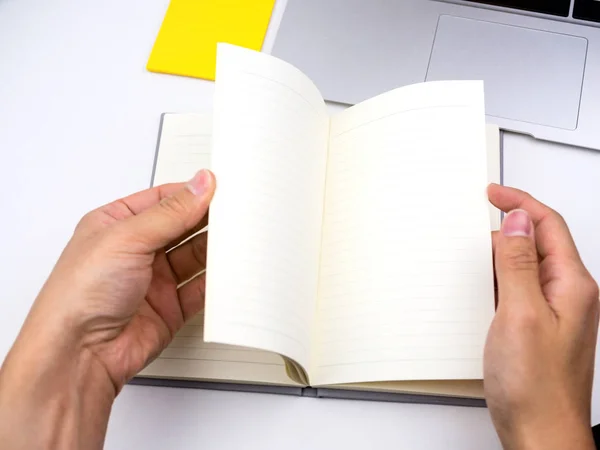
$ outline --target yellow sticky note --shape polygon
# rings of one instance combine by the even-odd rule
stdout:
[[[217,42],[225,42],[260,51],[266,33],[275,0],[171,0],[151,53],[147,66],[148,71],[215,80]]]

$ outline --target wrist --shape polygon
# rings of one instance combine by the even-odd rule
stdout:
[[[36,328],[36,318],[30,316],[21,333],[7,357],[0,371],[0,442],[13,444],[7,448],[102,448],[105,433],[112,404],[116,395],[115,388],[108,374],[90,351],[80,346],[75,338],[63,330],[58,330],[57,324],[50,321]]]

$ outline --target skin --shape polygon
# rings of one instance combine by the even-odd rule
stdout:
[[[595,352],[599,313],[598,286],[584,266],[565,222],[560,215],[522,191],[493,185],[487,191],[491,202],[505,212],[513,211],[504,218],[501,231],[494,236],[495,266],[498,290],[498,308],[488,335],[484,359],[484,384],[487,403],[497,431],[505,449],[596,449],[590,431],[590,415]]]
[[[187,184],[171,184],[147,190],[109,204],[87,214],[81,221],[34,304],[13,347],[9,353],[0,372],[0,441],[4,449],[51,449],[102,448],[112,403],[124,384],[163,350],[186,320],[202,309],[204,298],[204,276],[199,276],[177,290],[179,284],[205,268],[206,234],[196,237],[169,253],[165,252],[205,225],[208,206],[215,190],[214,176],[209,171],[201,171]]]
[[[206,233],[179,244],[205,226],[208,208],[216,187],[213,174],[201,170],[188,184],[170,184],[143,191],[92,211],[83,218],[40,293],[0,371],[0,440],[4,449],[102,448],[112,404],[124,384],[156,357],[185,322],[203,308],[206,258]],[[598,317],[598,287],[580,260],[564,219],[522,191],[493,185],[489,190],[490,201],[508,214],[501,231],[493,236],[498,294],[498,310],[490,329],[485,352],[485,390],[491,416],[505,449],[535,449],[594,448],[590,430],[590,407]]]

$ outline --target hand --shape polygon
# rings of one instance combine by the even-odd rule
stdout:
[[[169,184],[146,190],[109,204],[87,214],[81,221],[30,311],[19,336],[0,373],[0,442],[10,431],[10,424],[21,417],[15,411],[22,410],[23,416],[32,415],[30,410],[43,409],[50,416],[54,404],[64,416],[66,407],[74,398],[79,409],[86,403],[80,399],[102,393],[103,399],[93,398],[94,405],[83,411],[93,415],[87,423],[103,423],[101,407],[107,405],[106,421],[113,399],[125,383],[161,352],[186,320],[202,309],[204,301],[204,275],[193,277],[205,269],[206,253],[206,232],[165,253],[188,237],[206,226],[208,207],[215,189],[214,176],[208,171],[200,171],[188,184]],[[81,448],[91,448],[102,441],[90,443],[90,439],[101,439],[95,429],[93,438],[88,435]],[[34,404],[26,405],[22,398],[35,399]],[[71,436],[85,431],[76,428]],[[34,423],[28,423],[27,428],[37,428]],[[31,389],[30,395],[24,394],[23,389]],[[29,448],[38,448],[34,445],[22,445]],[[83,389],[73,394],[71,389]],[[56,422],[48,426],[58,427]]]
[[[488,192],[490,201],[498,208],[508,213],[503,222],[501,231],[494,235],[495,265],[498,290],[497,312],[489,331],[484,358],[484,385],[488,408],[505,449],[595,449],[590,428],[590,410],[596,340],[599,316],[598,286],[582,263],[566,223],[556,212],[520,190],[491,185]]]

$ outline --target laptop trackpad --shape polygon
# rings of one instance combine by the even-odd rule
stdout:
[[[440,17],[426,80],[483,79],[485,83],[486,113],[492,116],[572,130],[577,128],[577,123],[587,49],[587,40],[579,37],[445,15]]]

